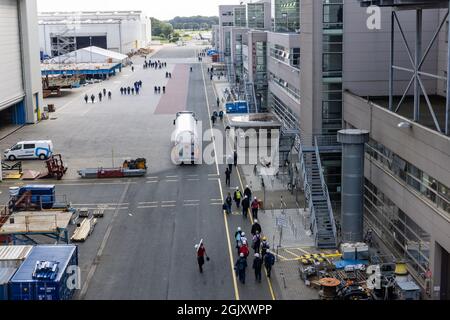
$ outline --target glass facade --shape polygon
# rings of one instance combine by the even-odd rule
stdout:
[[[267,107],[268,82],[267,81],[267,43],[265,42],[259,41],[254,44],[255,50],[255,54],[254,56],[255,60],[254,81],[256,97],[257,102],[261,109],[266,109]]]
[[[224,33],[225,44],[225,48],[224,53],[226,57],[231,57],[231,32],[228,31]]]
[[[257,29],[264,29],[265,25],[264,24],[265,20],[264,3],[249,3],[247,6],[247,18],[248,28]]]
[[[236,82],[238,83],[242,80],[243,76],[243,38],[242,34],[237,34],[236,37],[236,44],[235,51],[236,55],[235,60],[236,78]]]
[[[246,16],[246,8],[244,7],[234,8],[234,26],[237,27],[246,27],[247,23]]]
[[[370,159],[378,164],[385,170],[392,174],[404,182],[407,186],[407,187],[420,194],[425,202],[426,201],[450,217],[450,189],[445,185],[436,179],[402,158],[381,144],[380,144],[372,140],[367,144],[367,153],[370,157]]]
[[[334,134],[342,128],[342,64],[343,58],[342,54],[343,32],[343,0],[323,0],[323,50],[322,59],[323,85],[322,116],[322,130],[324,134]]]
[[[275,0],[275,32],[297,32],[300,28],[300,0]]]
[[[269,52],[270,56],[276,59],[277,60],[287,64],[298,69],[300,68],[300,48],[293,48],[287,49],[283,46],[276,44],[270,46]]]
[[[405,259],[410,268],[410,271],[417,276],[415,278],[421,280],[421,284],[424,285],[426,272],[429,268],[430,235],[426,232],[392,202],[389,198],[367,179],[365,181],[365,220],[385,245],[390,249],[397,259]]]

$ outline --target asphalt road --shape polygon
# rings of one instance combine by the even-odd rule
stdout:
[[[170,135],[175,114],[155,112],[164,107],[164,97],[154,96],[153,85],[172,85],[163,75],[167,71],[180,70],[180,66],[193,66],[193,72],[188,75],[186,90],[175,88],[166,94],[176,96],[178,102],[185,100],[185,105],[180,105],[180,110],[186,109],[195,112],[198,118],[203,121],[205,130],[209,127],[208,99],[210,105],[214,107],[216,98],[210,82],[206,77],[206,90],[201,64],[197,63],[196,54],[198,47],[170,47],[162,49],[150,59],[168,61],[168,70],[148,71],[139,67],[143,59],[135,59],[136,72],[124,70],[120,78],[99,85],[89,90],[93,92],[104,86],[114,91],[113,102],[86,106],[82,100],[85,90],[71,94],[57,114],[57,120],[34,126],[26,127],[1,143],[9,145],[20,139],[32,139],[36,136],[52,138],[67,160],[71,168],[77,168],[111,163],[111,149],[115,149],[117,165],[123,158],[131,156],[143,156],[147,158],[150,169],[147,177],[140,179],[93,181],[83,181],[72,178],[58,183],[58,193],[67,195],[75,207],[95,208],[99,206],[106,206],[108,214],[97,224],[95,231],[86,242],[80,245],[80,264],[82,272],[82,289],[77,295],[78,299],[108,300],[113,299],[184,299],[224,299],[272,300],[271,285],[265,278],[262,284],[255,283],[251,266],[247,271],[248,280],[245,286],[237,284],[231,266],[236,260],[234,245],[234,232],[239,225],[249,234],[251,223],[236,215],[224,217],[222,209],[222,196],[228,191],[223,183],[225,166],[220,165],[218,174],[216,165],[176,166],[170,162]],[[143,80],[145,89],[140,96],[117,96],[117,88],[137,80]],[[206,262],[204,274],[199,274],[194,245],[203,239],[211,262]],[[0,200],[6,201],[8,184],[0,186]],[[235,185],[241,184],[235,170],[231,181]],[[183,72],[177,72],[173,76],[182,76]]]

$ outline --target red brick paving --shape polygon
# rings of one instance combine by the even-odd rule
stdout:
[[[190,71],[189,70],[189,66],[185,64],[176,65],[172,74],[172,79],[169,80],[166,86],[166,94],[161,94],[161,98],[155,110],[155,114],[176,114],[177,112],[186,110],[187,98],[188,94],[189,82]]]

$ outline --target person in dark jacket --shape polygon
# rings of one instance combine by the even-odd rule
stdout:
[[[255,253],[255,257],[253,261],[253,268],[255,272],[255,281],[257,281],[260,283],[261,283],[262,275],[261,273],[263,261],[262,260],[260,257],[259,253]]]
[[[91,96],[91,100],[94,105],[95,102],[95,97],[93,93]]]
[[[262,233],[262,229],[260,223],[259,225],[257,218],[255,221],[254,219],[254,224],[253,224],[251,229],[251,233],[253,236],[258,232],[260,234]]]
[[[235,269],[238,274],[239,279],[242,284],[245,284],[245,276],[247,265],[247,261],[242,252],[235,265]]]
[[[253,237],[252,242],[252,246],[254,250],[255,253],[259,253],[260,252],[261,242],[261,237],[258,231],[257,231],[255,235]]]
[[[247,216],[250,206],[250,202],[248,197],[246,196],[244,196],[244,199],[242,201],[242,209],[243,217],[246,218],[247,218]]]
[[[107,91],[104,87],[103,90],[103,96],[105,96],[106,98],[107,92]]]
[[[232,198],[230,193],[228,193],[228,195],[225,201],[226,209],[227,214],[231,214],[232,210]]]
[[[124,91],[123,87],[120,88],[121,95],[123,95]]]
[[[270,248],[270,245],[268,241],[267,242],[267,237],[264,236],[262,239],[261,246],[261,255],[264,260],[264,258],[267,252]]]
[[[246,188],[244,190],[244,195],[247,196],[250,201],[251,201],[252,197],[252,192],[248,185],[246,185]]]
[[[264,261],[265,267],[267,271],[267,275],[269,279],[271,275],[271,271],[273,264],[274,266],[275,261],[275,257],[270,250],[267,250],[265,255],[264,257]]]
[[[127,94],[129,95],[131,91],[131,87],[128,86],[127,89]]]
[[[84,99],[87,105],[89,98],[87,94],[84,96]]]
[[[230,186],[231,176],[231,172],[229,168],[226,168],[225,174],[226,180],[226,184],[229,188]]]
[[[102,94],[101,92],[98,94],[99,100],[100,103],[102,100]]]

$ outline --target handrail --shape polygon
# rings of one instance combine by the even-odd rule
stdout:
[[[315,139],[315,152],[319,169],[320,178],[322,186],[327,202],[329,215],[330,215],[330,220],[332,224],[334,238],[337,242],[337,232],[336,225],[334,217],[333,209],[331,203],[328,190],[323,173],[323,172],[320,155],[319,148],[317,141],[317,136]]]

